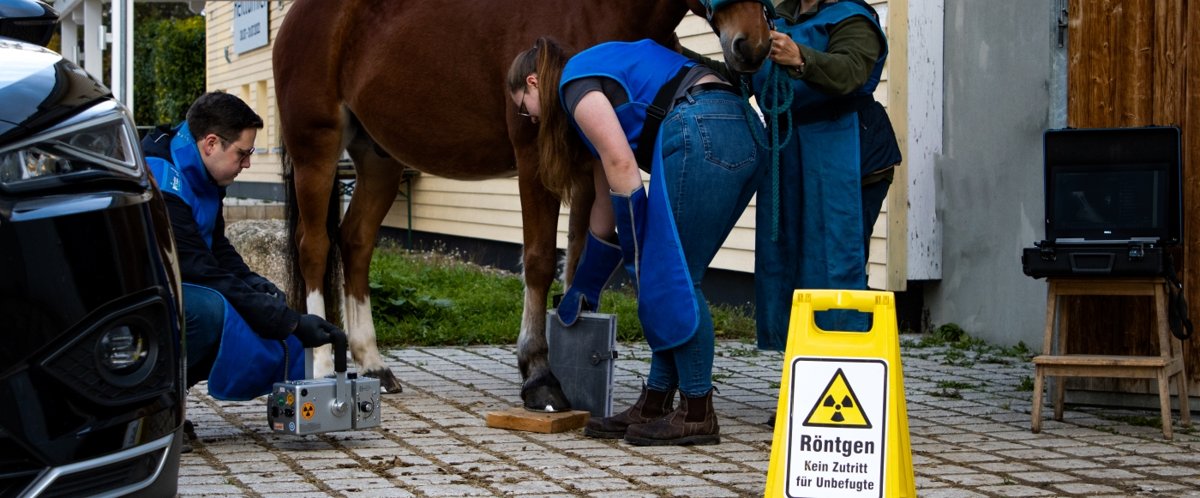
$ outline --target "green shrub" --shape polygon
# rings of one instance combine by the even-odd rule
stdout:
[[[204,18],[199,15],[181,18],[150,19],[135,26],[135,72],[134,103],[135,121],[141,125],[172,124],[183,120],[191,103],[205,91],[205,76],[206,38]]]

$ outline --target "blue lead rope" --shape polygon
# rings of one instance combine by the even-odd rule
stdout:
[[[780,188],[780,177],[779,170],[782,151],[791,138],[793,125],[790,109],[794,96],[790,77],[786,74],[786,70],[772,63],[758,102],[770,132],[769,137],[762,137],[755,126],[751,126],[752,135],[759,146],[770,151],[771,162],[768,174],[771,185],[772,214],[771,238],[772,242],[777,242],[779,233]],[[748,82],[750,76],[742,76],[741,81],[741,91],[748,98],[751,94]],[[747,99],[743,106],[749,123],[750,118],[758,119]],[[780,122],[781,115],[786,121],[785,132],[781,141]]]

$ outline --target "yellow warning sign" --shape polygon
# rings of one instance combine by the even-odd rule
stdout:
[[[301,415],[304,420],[311,420],[315,413],[315,408],[312,402],[305,402],[301,408]]]
[[[845,497],[912,498],[916,495],[893,294],[889,292],[822,290],[797,290],[794,296],[767,480],[766,497],[809,497],[834,498]],[[872,314],[872,329],[864,332],[822,330],[814,323],[814,311],[851,310]]]
[[[871,428],[872,426],[857,397],[847,381],[843,370],[839,368],[820,397],[814,405],[804,422],[805,426],[822,427],[850,427]]]

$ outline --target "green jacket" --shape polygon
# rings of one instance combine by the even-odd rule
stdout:
[[[816,90],[832,95],[846,95],[860,88],[869,78],[875,62],[882,49],[882,44],[870,22],[860,17],[854,17],[836,25],[830,34],[830,43],[827,51],[822,52],[803,45],[798,46],[805,61],[804,71],[794,67],[787,72],[792,78],[803,80]],[[776,4],[776,11],[784,21],[792,25],[806,21],[816,13],[815,9],[803,13],[799,12],[801,0],[784,0]],[[723,61],[709,58],[683,47],[684,55],[715,70],[729,81],[736,82],[740,79],[729,70]]]
[[[796,68],[790,68],[788,74],[793,78],[803,80],[816,90],[833,95],[845,95],[860,88],[867,80],[882,49],[882,43],[870,22],[860,17],[853,17],[836,25],[830,33],[830,42],[826,51],[822,52],[803,45],[799,48],[805,63],[803,72]],[[812,17],[818,8],[800,13],[801,0],[784,0],[777,3],[776,11],[784,21],[792,25],[802,23]]]

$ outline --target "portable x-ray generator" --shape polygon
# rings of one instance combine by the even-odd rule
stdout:
[[[307,379],[275,383],[267,399],[268,422],[273,432],[299,435],[304,435],[376,427],[380,425],[380,384],[378,379],[357,376],[347,373],[347,343],[345,335],[335,337],[334,345],[335,378],[313,379],[313,349],[305,349],[305,372]]]

